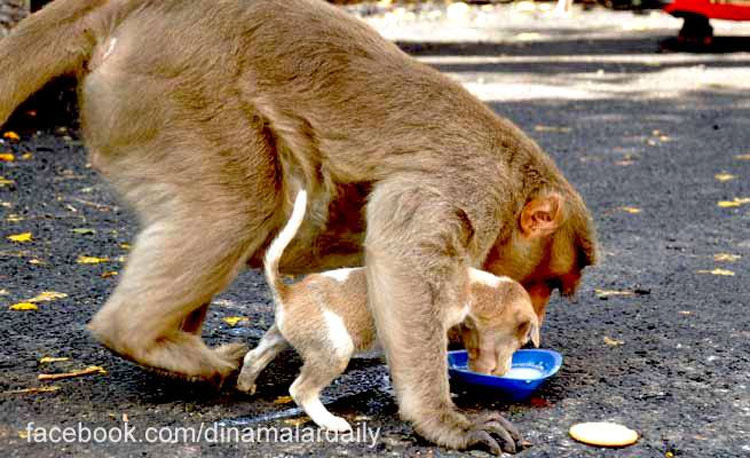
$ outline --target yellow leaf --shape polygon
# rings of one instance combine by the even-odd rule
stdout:
[[[609,336],[604,336],[603,340],[606,345],[613,346],[619,346],[624,344],[625,342],[624,341],[608,337]]]
[[[595,292],[598,297],[603,298],[613,296],[634,296],[635,292],[631,291],[605,290],[595,289]]]
[[[113,277],[118,275],[118,272],[116,271],[108,271],[110,272],[105,272],[100,275],[101,278],[108,278]]]
[[[26,302],[34,303],[45,302],[51,301],[68,297],[68,294],[59,292],[51,291],[45,291],[32,298],[27,300]]]
[[[28,302],[21,302],[10,306],[10,310],[17,311],[28,311],[37,310],[38,308],[35,304]]]
[[[717,205],[722,208],[726,208],[739,207],[741,204],[735,201],[718,201]]]
[[[248,321],[248,317],[234,316],[230,316],[226,317],[223,317],[222,320],[232,327],[236,326],[237,324],[241,322]]]
[[[29,160],[33,158],[33,154],[29,152],[22,154],[21,159],[24,160]]]
[[[15,182],[14,180],[7,179],[5,178],[0,176],[0,187],[7,185],[11,185],[16,183]]]
[[[737,177],[738,176],[734,175],[724,172],[715,175],[715,179],[721,182],[724,182],[736,179]]]
[[[287,425],[292,426],[300,426],[306,423],[310,420],[309,417],[304,416],[304,417],[293,418],[291,419],[286,419],[282,422]]]
[[[625,207],[620,207],[620,210],[624,211],[624,212],[632,214],[636,214],[641,213],[642,210],[636,207],[624,206]]]
[[[733,200],[729,201],[720,201],[716,204],[720,207],[725,208],[729,208],[738,207],[742,205],[749,204],[750,204],[750,198],[734,198]]]
[[[106,262],[110,261],[109,260],[109,259],[105,257],[95,257],[80,255],[77,259],[77,263],[82,264],[96,264]]]
[[[127,250],[129,250],[131,249],[131,245],[128,243],[122,243],[121,245],[120,243],[120,248]]]
[[[290,396],[279,396],[272,402],[275,404],[287,404],[293,402],[293,398]]]
[[[23,243],[28,242],[32,240],[32,234],[31,232],[28,232],[24,233],[7,236],[7,239],[14,242]]]
[[[41,363],[50,363],[68,361],[71,359],[67,357],[52,357],[44,356],[46,357],[42,357],[39,361]]]
[[[20,138],[18,134],[12,131],[8,131],[3,134],[3,138],[16,141],[20,140]]]
[[[740,259],[741,257],[740,255],[736,255],[727,253],[719,253],[714,255],[714,261],[719,262],[734,262]]]
[[[0,154],[0,162],[12,162],[16,159],[15,158],[14,154],[10,153],[4,153]]]
[[[741,155],[736,155],[735,158],[739,160],[750,160],[750,154],[739,154]]]
[[[729,270],[717,268],[716,269],[710,270],[698,270],[697,273],[704,274],[709,274],[719,276],[735,276],[735,272]]]

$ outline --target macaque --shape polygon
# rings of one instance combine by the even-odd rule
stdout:
[[[440,317],[451,305],[467,301],[469,266],[514,279],[526,288],[541,319],[553,289],[572,295],[585,268],[597,259],[592,217],[581,198],[546,154],[514,124],[499,116],[449,78],[411,58],[364,23],[321,0],[127,0],[56,0],[21,22],[0,44],[0,125],[18,105],[56,75],[78,74],[82,133],[94,167],[111,182],[139,217],[140,230],[117,287],[89,324],[90,331],[108,349],[143,366],[182,377],[220,382],[237,369],[245,352],[239,343],[209,349],[199,337],[208,304],[247,265],[259,267],[263,252],[290,215],[296,182],[302,183],[310,199],[308,216],[282,259],[279,269],[286,273],[312,272],[343,266],[364,265],[371,311],[392,377],[400,413],[424,438],[453,449],[483,446],[495,451],[516,451],[518,436],[500,415],[470,417],[457,410],[449,395],[445,334]]]

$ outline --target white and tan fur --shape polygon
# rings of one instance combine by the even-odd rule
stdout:
[[[345,431],[351,429],[347,421],[330,413],[320,401],[319,394],[332,380],[343,372],[354,354],[371,349],[377,343],[375,324],[367,302],[367,282],[364,268],[343,268],[310,275],[290,286],[282,282],[278,268],[284,250],[294,237],[304,218],[308,193],[302,191],[298,194],[290,220],[269,247],[264,260],[265,274],[275,302],[275,323],[266,333],[256,348],[247,354],[237,384],[239,390],[254,393],[256,376],[290,343],[300,354],[304,362],[301,372],[290,388],[291,396],[320,427],[335,431]],[[460,325],[460,333],[467,344],[471,369],[501,375],[510,368],[512,354],[530,339],[539,346],[539,325],[529,295],[520,284],[507,277],[499,277],[485,271],[469,268],[467,273],[471,290],[469,304],[454,304],[442,317],[446,333],[453,326]]]

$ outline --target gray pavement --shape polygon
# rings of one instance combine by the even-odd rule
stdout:
[[[542,333],[543,346],[563,353],[564,367],[528,403],[507,405],[491,393],[456,389],[456,403],[469,410],[496,409],[507,415],[533,445],[518,456],[715,457],[750,456],[750,268],[750,25],[717,22],[713,26],[733,53],[659,53],[658,41],[676,34],[680,22],[659,13],[643,15],[596,10],[560,18],[531,4],[478,8],[367,9],[367,20],[413,55],[458,79],[501,114],[515,121],[547,150],[590,205],[599,229],[604,261],[588,272],[576,302],[554,298]],[[0,161],[0,371],[0,456],[230,456],[461,455],[423,442],[397,417],[384,364],[377,356],[355,360],[346,374],[324,393],[331,409],[356,423],[380,429],[376,445],[316,443],[213,443],[209,441],[166,443],[31,443],[25,431],[29,421],[46,428],[57,426],[122,428],[124,417],[140,440],[148,427],[253,426],[310,427],[284,396],[300,364],[293,352],[286,353],[262,375],[255,397],[164,379],[110,355],[87,334],[83,326],[114,287],[136,227],[133,215],[118,202],[108,185],[89,168],[73,123],[59,107],[68,101],[44,102],[33,116],[20,109],[11,127],[21,134],[20,142],[6,139],[0,149],[14,154],[14,162]],[[270,299],[261,274],[250,270],[213,303],[203,335],[212,344],[243,339],[253,345],[273,320]],[[577,421],[616,420],[640,432],[638,444],[617,451],[579,445],[566,432]],[[37,374],[81,369],[100,365],[107,373],[51,382],[38,382]],[[15,311],[9,308],[47,290],[68,296],[35,303],[37,310]],[[5,237],[31,232],[31,242],[13,242]],[[41,362],[44,357],[66,357],[67,361]],[[38,386],[51,391],[23,392]],[[231,326],[231,317],[246,318]]]

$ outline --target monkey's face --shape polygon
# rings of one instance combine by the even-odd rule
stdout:
[[[565,225],[546,226],[548,230],[543,230],[529,222],[524,229],[522,217],[518,227],[511,236],[494,247],[490,252],[484,264],[484,269],[498,276],[507,276],[521,283],[529,294],[540,324],[544,319],[546,306],[554,290],[559,290],[563,296],[573,296],[581,279],[582,263],[579,258],[580,248],[572,231]],[[546,219],[547,217],[537,215],[538,218]]]

